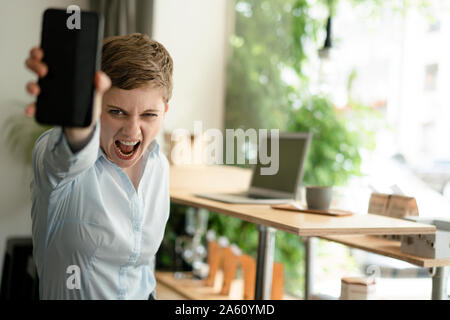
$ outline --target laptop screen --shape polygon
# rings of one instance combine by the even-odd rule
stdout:
[[[303,172],[303,168],[307,150],[308,149],[310,137],[308,133],[295,133],[291,134],[280,134],[279,139],[279,162],[278,171],[273,175],[261,175],[261,168],[267,168],[271,166],[271,163],[264,165],[260,163],[259,158],[252,176],[251,188],[263,189],[289,193],[293,195],[296,193],[298,187],[301,183]],[[267,153],[269,158],[274,158],[271,143],[271,139],[269,134],[267,144]]]

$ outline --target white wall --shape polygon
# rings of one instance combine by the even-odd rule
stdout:
[[[176,128],[183,128],[193,131],[193,121],[198,120],[203,121],[203,128],[223,128],[226,46],[227,18],[231,1],[223,0],[156,0],[154,9],[153,38],[161,43],[168,49],[174,61],[174,86],[173,97],[170,103],[170,108],[165,121],[165,130],[172,130]]]
[[[3,268],[4,251],[7,237],[13,236],[31,235],[31,220],[30,216],[31,202],[29,190],[29,184],[31,177],[31,170],[18,162],[6,151],[3,128],[5,119],[13,113],[21,113],[20,106],[24,106],[33,99],[25,93],[25,84],[34,78],[32,74],[25,69],[24,62],[32,46],[39,45],[40,40],[41,18],[43,11],[49,7],[65,8],[71,4],[78,4],[82,9],[86,7],[87,0],[81,1],[73,0],[69,1],[45,0],[36,1],[22,0],[0,0],[0,131],[2,135],[0,141],[0,187],[0,275]]]

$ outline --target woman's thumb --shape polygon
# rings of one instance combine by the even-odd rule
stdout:
[[[98,93],[102,94],[108,90],[111,86],[111,81],[109,77],[103,71],[99,71],[95,73],[94,84]]]

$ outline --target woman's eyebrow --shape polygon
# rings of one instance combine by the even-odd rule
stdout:
[[[158,109],[148,109],[146,110],[142,113],[151,112],[159,112],[162,110]]]
[[[124,112],[126,111],[121,108],[117,106],[108,104],[107,107],[118,109]]]
[[[108,104],[107,107],[117,109],[121,111],[126,114],[128,113],[128,112],[121,108],[117,106]],[[153,108],[149,108],[151,109],[147,109],[141,113],[154,112],[161,112],[161,110],[159,109]]]

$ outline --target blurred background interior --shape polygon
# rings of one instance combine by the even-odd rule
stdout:
[[[106,15],[105,36],[141,32],[163,43],[174,58],[174,91],[164,128],[165,133],[180,127],[192,131],[195,119],[202,121],[204,130],[210,128],[278,128],[282,131],[312,131],[315,135],[305,168],[304,184],[334,185],[346,195],[343,203],[353,210],[366,211],[370,192],[398,193],[417,198],[420,216],[450,217],[450,41],[450,2],[443,0],[392,1],[358,0],[211,0],[57,1],[0,0],[0,131],[0,204],[0,274],[9,237],[30,237],[31,231],[29,182],[31,178],[30,152],[34,141],[44,129],[23,115],[24,107],[33,100],[25,93],[25,84],[34,78],[23,65],[31,47],[39,44],[42,12],[49,7],[65,8],[74,3],[84,10],[96,10]],[[339,296],[341,276],[364,272],[367,265],[375,264],[381,267],[382,277],[379,289],[383,298],[429,299],[431,285],[426,271],[403,262],[319,241],[314,290],[332,296]],[[304,249],[301,238],[277,231],[275,259],[285,264],[286,290],[301,299],[303,293],[304,271],[303,267]],[[208,227],[238,245],[244,252],[255,254],[257,245],[257,232],[252,224],[210,212]],[[175,239],[186,232],[186,208],[174,206],[156,267],[163,269],[189,268],[185,262],[175,264]],[[161,134],[160,143],[165,144]]]

